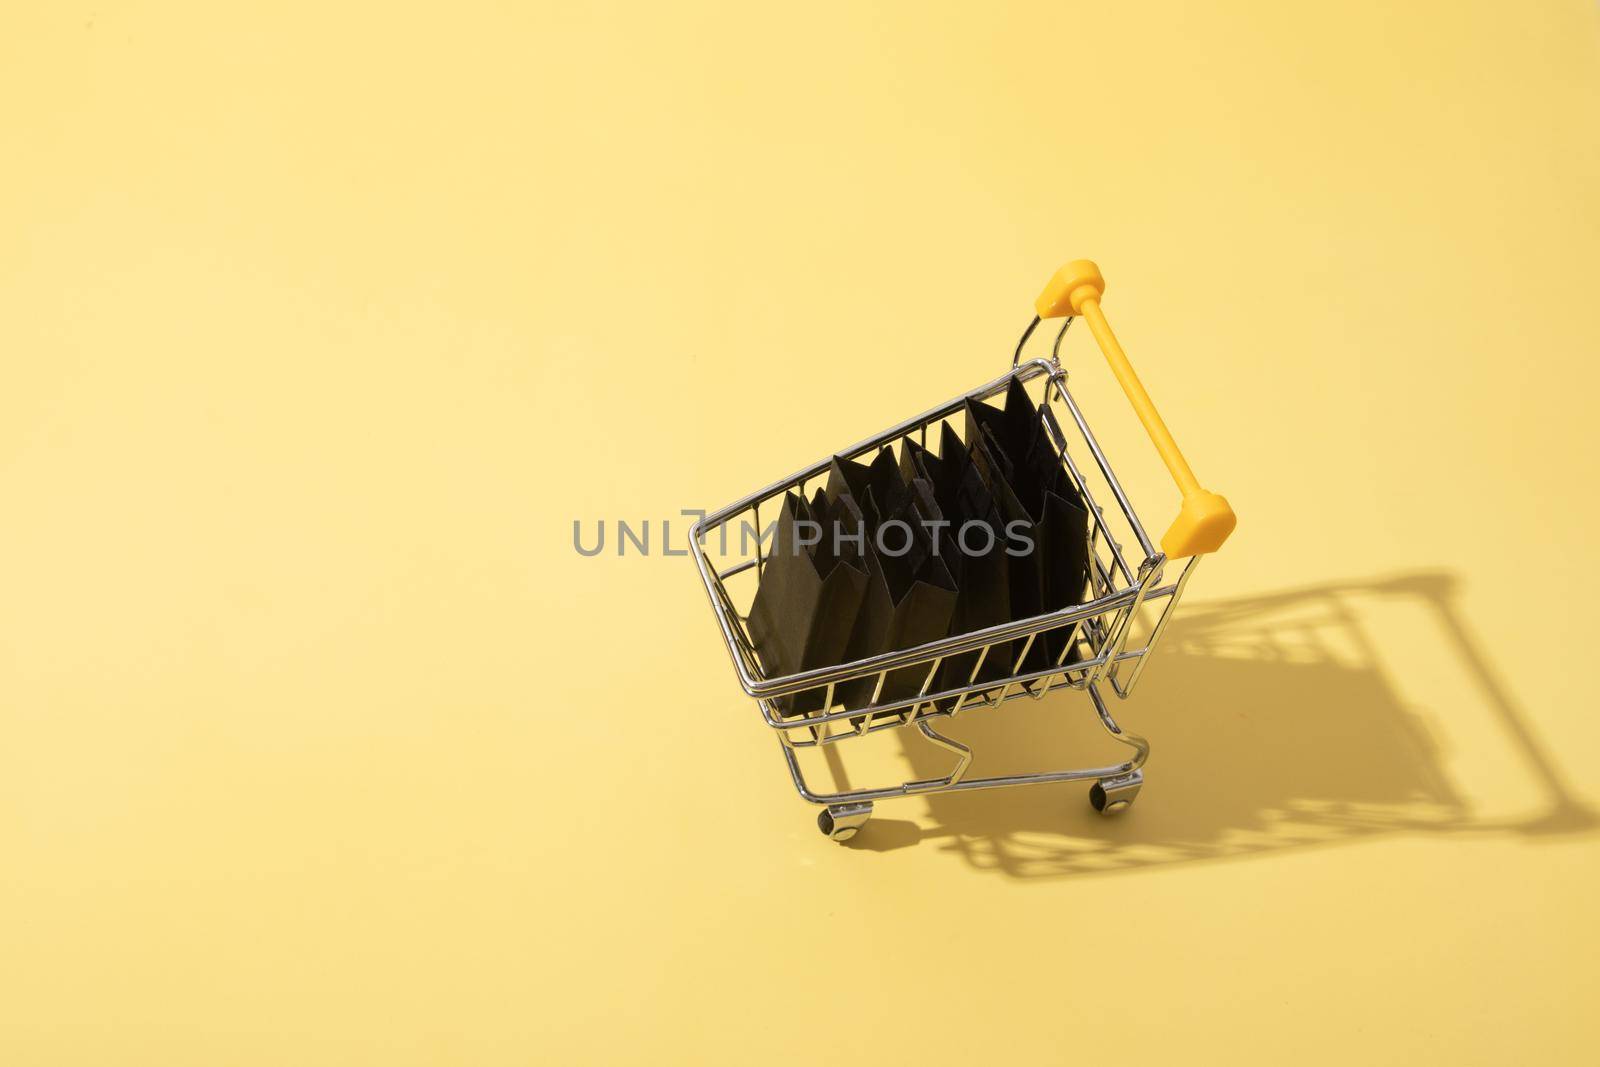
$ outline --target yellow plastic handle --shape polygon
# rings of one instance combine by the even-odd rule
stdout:
[[[1225,498],[1202,487],[1188,464],[1113,333],[1099,305],[1106,284],[1097,265],[1090,260],[1075,260],[1062,267],[1052,278],[1034,304],[1040,319],[1074,315],[1085,319],[1114,374],[1184,497],[1179,514],[1162,538],[1161,545],[1167,556],[1174,559],[1217,551],[1235,528],[1236,516]]]

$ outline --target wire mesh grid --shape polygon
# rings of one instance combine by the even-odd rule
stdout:
[[[849,460],[888,447],[898,455],[913,438],[924,448],[936,449],[941,422],[961,416],[966,400],[982,401],[1004,392],[1015,375],[1038,408],[1059,461],[1084,501],[1089,519],[1089,583],[1084,604],[848,663],[776,677],[766,675],[749,630],[749,611],[773,540],[774,520],[786,492],[804,493],[827,479],[829,460],[824,459],[705,517],[694,527],[694,556],[744,691],[757,699],[767,725],[783,732],[785,744],[797,748],[822,745],[1028,696],[1038,700],[1057,686],[1084,690],[1106,678],[1120,698],[1129,695],[1193,567],[1192,559],[1174,584],[1162,584],[1167,560],[1152,544],[1067,385],[1067,375],[1055,361],[1039,359],[839,452]],[[1057,660],[1045,667],[1023,670],[1024,661],[1044,633],[1062,632]],[[936,688],[941,665],[960,655],[972,660],[966,683]],[[912,696],[880,700],[891,677],[900,678],[913,673],[920,683]],[[861,679],[872,679],[871,696],[865,702],[841,700],[841,694]],[[786,713],[779,699],[805,693],[814,699],[788,704],[811,710]],[[994,656],[1006,656],[1004,672],[995,678]]]

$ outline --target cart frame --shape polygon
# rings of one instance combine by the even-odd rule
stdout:
[[[692,529],[693,556],[744,693],[756,699],[765,723],[776,732],[795,788],[803,799],[820,806],[818,828],[837,841],[849,840],[870,817],[875,800],[937,792],[1093,779],[1090,798],[1095,808],[1109,815],[1127,809],[1140,790],[1149,743],[1119,726],[1106,704],[1104,686],[1122,700],[1132,694],[1210,540],[1220,544],[1232,527],[1232,511],[1226,510],[1224,529],[1211,501],[1227,502],[1199,488],[1099,313],[1098,298],[1104,284],[1093,264],[1078,260],[1062,269],[1036,304],[1039,311],[1019,341],[1010,372],[834,454],[850,459],[916,438],[926,447],[930,428],[961,413],[967,400],[978,402],[1005,392],[1012,380],[1043,383],[1038,408],[1060,462],[1084,502],[1089,517],[1089,599],[1082,604],[847,663],[775,677],[766,677],[729,583],[754,586],[768,555],[760,513],[775,514],[784,494],[827,477],[831,455],[701,518]],[[1158,547],[1152,542],[1068,386],[1059,357],[1061,341],[1074,318],[1067,314],[1049,358],[1020,358],[1041,317],[1059,317],[1068,307],[1084,316],[1185,495],[1184,511]],[[934,722],[1026,696],[1039,700],[1056,687],[1086,691],[1105,733],[1132,750],[1129,759],[1110,765],[986,777],[966,777],[974,753],[969,747],[934,730]],[[798,757],[798,750],[828,746],[884,730],[909,728],[953,754],[956,763],[944,777],[904,781],[897,785],[826,792],[808,785]],[[1022,664],[1042,633],[1066,631],[1061,655],[1047,668],[1022,671]],[[911,697],[879,701],[888,674],[909,669],[926,670],[920,690]],[[950,657],[978,652],[965,685],[933,690],[940,666]],[[876,677],[869,701],[846,706],[835,695],[845,682]],[[777,701],[807,691],[820,691],[820,706],[813,712],[784,714]],[[1001,678],[977,679],[996,647],[1019,650]],[[737,521],[741,546],[728,566],[713,564],[706,543],[714,536],[726,557],[730,530]],[[1165,584],[1171,553],[1188,556],[1174,581]],[[1073,455],[1080,443],[1094,462],[1086,468]],[[1097,497],[1096,488],[1115,503],[1110,513]],[[744,555],[750,532],[755,534],[755,554]],[[1131,540],[1140,554],[1130,558],[1123,540]]]

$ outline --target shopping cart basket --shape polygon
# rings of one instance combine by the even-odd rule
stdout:
[[[775,516],[787,492],[805,493],[809,484],[828,478],[829,457],[701,518],[690,538],[694,557],[743,690],[757,700],[766,724],[776,731],[795,787],[805,800],[823,806],[817,821],[823,833],[840,842],[856,835],[880,799],[937,792],[1092,779],[1091,804],[1106,815],[1126,810],[1140,790],[1149,744],[1118,725],[1105,703],[1103,685],[1121,699],[1132,693],[1202,555],[1217,550],[1234,528],[1235,516],[1224,498],[1201,487],[1125,356],[1100,307],[1105,282],[1095,263],[1078,259],[1060,269],[1035,302],[1036,313],[1016,347],[1011,372],[835,454],[848,460],[887,447],[901,451],[914,438],[924,448],[943,420],[960,415],[966,405],[1003,393],[1017,378],[1036,400],[1054,451],[1086,505],[1089,523],[1089,595],[1081,604],[837,665],[767,677],[748,628],[750,607],[768,552],[761,536],[761,515]],[[1085,690],[1106,733],[1133,751],[1126,761],[1108,766],[969,778],[972,749],[934,730],[934,721],[1026,696],[1039,699],[1054,688]],[[1156,548],[1067,386],[1060,345],[1075,316],[1086,320],[1109,365],[1182,493],[1182,509]],[[912,728],[956,757],[949,774],[882,787],[820,792],[808,786],[797,753],[887,730]],[[1064,318],[1049,358],[1022,359],[1042,319]],[[890,673],[921,671],[922,687],[911,695],[881,699]],[[1061,651],[1043,668],[1027,658],[1035,643],[1054,630],[1047,647]],[[973,663],[964,684],[950,686],[946,662]],[[979,673],[991,655],[1006,657],[1005,674]],[[1185,560],[1175,579],[1168,581],[1169,561]],[[866,692],[871,678],[869,698],[847,702],[840,696]],[[1093,464],[1082,463],[1080,443]],[[809,692],[806,702],[787,699]]]

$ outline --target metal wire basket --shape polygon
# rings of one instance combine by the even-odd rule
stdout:
[[[824,806],[817,819],[824,835],[846,841],[866,823],[877,800],[928,793],[1093,779],[1089,798],[1096,809],[1110,815],[1128,808],[1141,788],[1149,743],[1117,725],[1103,697],[1105,687],[1121,699],[1131,695],[1202,555],[1218,548],[1234,527],[1234,515],[1224,499],[1201,488],[1124,355],[1098,305],[1105,283],[1093,262],[1079,260],[1062,267],[1035,303],[1038,313],[1021,337],[1010,372],[834,454],[851,459],[887,447],[899,452],[911,438],[927,448],[943,420],[962,414],[966,400],[980,401],[1004,392],[1015,377],[1030,391],[1060,462],[1086,505],[1090,523],[1088,599],[1082,604],[855,661],[776,677],[766,676],[749,632],[749,611],[767,555],[760,517],[776,515],[785,494],[827,479],[831,456],[703,517],[693,528],[692,552],[740,683],[777,735],[795,787],[806,801]],[[1085,691],[1106,733],[1132,751],[1127,759],[1113,765],[986,777],[967,777],[973,750],[933,729],[936,721],[1026,696],[1038,700],[1056,688]],[[1059,358],[1060,342],[1075,316],[1084,318],[1183,494],[1183,509],[1158,548],[1152,542],[1068,386]],[[796,754],[887,730],[912,728],[956,757],[949,774],[881,787],[822,792],[809,787]],[[1050,358],[1021,359],[1042,318],[1064,318]],[[881,700],[890,673],[921,671],[922,685],[913,695]],[[1061,652],[1050,665],[1023,669],[1036,642],[1051,631],[1065,635],[1048,642]],[[934,688],[946,660],[973,661],[965,684]],[[994,654],[1007,657],[1004,675],[982,669]],[[872,680],[870,698],[847,703],[839,694],[867,691],[863,678]],[[778,702],[809,691],[817,699]]]

